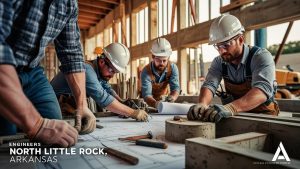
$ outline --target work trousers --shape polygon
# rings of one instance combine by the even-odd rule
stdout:
[[[32,69],[18,70],[18,75],[24,92],[27,97],[32,103],[37,110],[41,115],[42,117],[50,119],[62,119],[61,111],[59,105],[59,104],[53,89],[49,82],[44,73],[44,69],[39,66]],[[4,118],[0,115],[0,135],[11,135],[16,134],[17,130],[16,125],[9,121]]]

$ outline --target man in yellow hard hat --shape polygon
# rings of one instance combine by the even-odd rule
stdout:
[[[199,104],[192,106],[187,115],[189,120],[198,120],[216,122],[220,121],[221,119],[236,115],[240,112],[247,112],[262,113],[274,115],[278,115],[279,111],[276,101],[274,99],[274,94],[276,93],[275,66],[272,55],[265,49],[254,46],[245,45],[244,32],[244,28],[236,17],[232,15],[222,15],[215,19],[211,25],[209,33],[209,44],[214,46],[220,55],[214,59],[207,75],[204,83],[201,88],[199,99]],[[222,78],[224,81],[226,92],[220,95],[224,105],[215,104],[209,105],[217,90]]]
[[[115,92],[111,87],[108,81],[117,73],[124,72],[130,58],[130,54],[128,48],[124,45],[120,43],[112,43],[104,48],[102,52],[100,48],[96,48],[95,53],[97,54],[102,53],[94,60],[88,61],[85,63],[86,73],[86,87],[87,95],[93,98],[100,107],[105,108],[113,112],[130,117],[139,121],[148,121],[148,114],[143,110],[139,109],[135,110],[125,105],[120,102],[122,100]],[[72,94],[67,82],[62,73],[58,73],[53,79],[51,83],[55,92],[58,96],[63,95],[70,95]]]

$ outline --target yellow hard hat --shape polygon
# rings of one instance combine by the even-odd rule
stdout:
[[[103,49],[100,47],[96,47],[94,50],[94,54],[95,54],[99,55],[103,53]]]

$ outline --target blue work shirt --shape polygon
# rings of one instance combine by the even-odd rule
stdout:
[[[45,55],[45,49],[49,43],[54,42],[57,55],[61,63],[60,70],[65,73],[84,71],[84,62],[82,54],[82,50],[80,40],[80,31],[77,23],[78,9],[78,4],[77,0],[54,0],[50,1],[38,0],[4,0],[0,2],[0,64],[9,64],[15,66],[27,66],[31,68],[37,67],[42,59]]]
[[[152,85],[151,78],[148,74],[146,67],[144,67],[141,74],[142,87],[141,88],[142,93],[142,97],[145,98],[148,96],[152,96]],[[178,69],[176,65],[176,64],[169,62],[171,64],[171,68],[172,72],[171,76],[169,80],[170,90],[171,92],[174,91],[180,92],[179,77]],[[153,62],[150,62],[151,66],[152,72],[155,78],[155,82],[158,83],[160,83],[166,81],[167,69],[167,68],[165,69],[161,75],[159,75],[153,65]]]
[[[90,64],[84,63],[84,65],[86,69],[86,90],[87,96],[89,96],[93,98],[98,105],[102,107],[106,107],[113,102],[114,98],[115,92],[111,87],[111,85],[100,76],[100,71],[97,66],[96,71]],[[71,94],[71,91],[65,78],[63,74],[64,73],[59,72],[53,79],[51,83],[56,94],[56,95],[65,94]],[[93,60],[93,64],[96,64],[97,60]]]
[[[252,74],[252,80],[251,84],[252,88],[257,87],[264,92],[268,99],[274,95],[274,91],[276,87],[275,72],[275,64],[272,56],[269,51],[261,47],[254,55],[252,59],[250,67]],[[224,62],[220,55],[213,60],[213,61],[210,67],[204,83],[202,87],[209,88],[214,95],[217,89],[222,79],[222,63]],[[236,67],[229,63],[224,63],[228,65],[227,66],[228,75],[230,80],[236,83],[240,83],[246,81],[246,63],[248,55],[250,50],[248,46],[244,44],[243,49],[243,56],[240,64]]]

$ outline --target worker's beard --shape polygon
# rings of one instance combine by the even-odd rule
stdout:
[[[109,81],[113,76],[114,75],[103,75],[103,73],[101,73],[102,80],[103,78],[105,81]]]
[[[235,60],[236,59],[232,54],[228,53],[223,53],[221,56],[223,60],[224,61],[228,63],[229,63]]]
[[[157,66],[154,64],[155,69],[159,71],[162,71],[167,67],[165,66],[161,64],[160,64]]]
[[[223,60],[224,61],[228,63],[233,63],[231,62],[238,61],[239,62],[242,57],[242,55],[237,54],[239,53],[234,54],[228,53],[223,53],[221,56]]]

